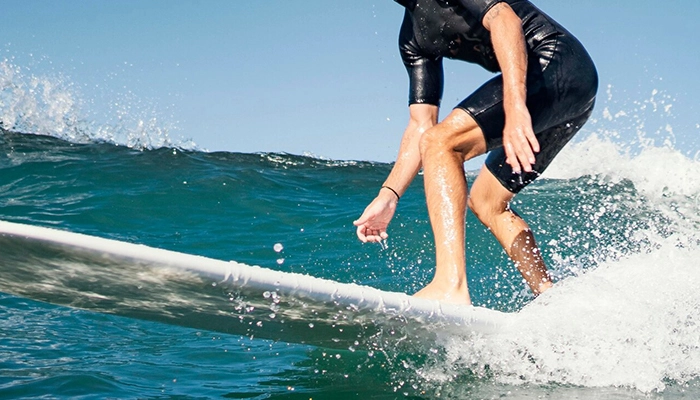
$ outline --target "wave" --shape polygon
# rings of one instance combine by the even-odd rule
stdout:
[[[463,397],[474,392],[463,384],[474,377],[491,379],[501,384],[515,386],[544,385],[559,393],[565,388],[627,388],[647,394],[683,392],[683,388],[696,388],[700,374],[700,298],[696,289],[700,286],[700,199],[700,153],[676,148],[674,129],[662,117],[671,117],[671,98],[654,89],[650,98],[625,111],[605,105],[600,121],[594,121],[587,134],[564,149],[533,189],[537,192],[531,200],[543,203],[556,190],[560,225],[565,225],[546,245],[558,283],[549,291],[530,302],[516,313],[511,327],[497,335],[473,338],[443,337],[438,352],[422,365],[412,366],[411,371],[425,380],[425,389],[452,397]],[[656,129],[646,119],[644,112],[661,115]],[[542,220],[544,208],[540,206],[532,214]]]
[[[443,337],[440,352],[423,365],[416,366],[413,372],[425,379],[427,388],[454,397],[461,397],[471,392],[462,385],[468,377],[488,378],[505,385],[549,385],[556,391],[564,387],[625,388],[650,394],[696,387],[700,373],[700,298],[696,289],[700,286],[700,208],[700,153],[675,149],[672,128],[665,129],[669,136],[658,140],[648,139],[643,122],[634,127],[635,141],[622,141],[617,131],[598,129],[566,147],[543,176],[534,198],[552,196],[552,190],[559,192],[560,224],[567,225],[546,246],[559,282],[552,289],[527,304],[514,315],[513,326],[497,335],[465,339],[457,337]],[[612,114],[606,107],[603,122],[629,117],[627,113]],[[671,105],[653,104],[653,97],[648,108],[669,111]],[[553,182],[551,188],[541,182]]]
[[[697,178],[700,174],[700,152],[694,159],[669,145],[659,146],[645,146],[637,152],[632,152],[628,144],[617,143],[613,139],[594,132],[581,141],[565,147],[543,176],[554,179],[572,179],[584,176],[603,176],[615,182],[630,180],[640,192],[649,197],[655,199],[676,195],[695,197],[700,196],[700,182]]]
[[[460,383],[466,375],[489,378],[506,385],[561,385],[593,388],[624,387],[647,393],[662,392],[670,388],[686,385],[700,376],[700,351],[697,340],[700,335],[700,298],[696,295],[700,277],[696,261],[700,255],[700,250],[694,249],[680,252],[673,244],[649,254],[638,254],[621,261],[607,262],[585,275],[564,281],[539,297],[514,316],[511,327],[495,335],[468,338],[444,337],[438,345],[443,350],[413,372],[426,379],[426,386],[461,397],[465,390]]]
[[[103,116],[104,122],[98,122],[87,107],[90,102],[82,97],[79,91],[70,79],[60,74],[49,76],[37,76],[28,69],[16,65],[9,59],[0,60],[0,128],[7,131],[46,135],[77,143],[105,142],[137,149],[152,149],[166,147],[185,149],[197,149],[196,144],[191,139],[174,138],[171,133],[176,130],[175,125],[166,118],[162,117],[157,110],[141,107],[132,107],[134,100],[124,99],[114,95],[121,100],[113,102],[109,115]]]
[[[676,148],[675,133],[664,120],[651,130],[642,113],[671,114],[671,99],[657,92],[628,111],[605,105],[600,119],[589,124],[579,139],[566,147],[539,181],[517,196],[513,206],[531,222],[558,282],[554,288],[533,301],[489,232],[469,216],[468,258],[475,297],[485,306],[516,312],[514,329],[479,339],[443,338],[439,354],[427,354],[427,361],[405,368],[408,381],[422,378],[425,391],[465,398],[464,377],[485,377],[507,385],[535,384],[592,387],[626,386],[645,392],[657,392],[698,379],[700,361],[700,299],[696,294],[700,279],[697,260],[700,254],[700,154]],[[0,177],[2,219],[43,224],[56,224],[86,233],[105,235],[156,246],[395,290],[412,292],[429,279],[433,251],[420,183],[405,196],[392,227],[390,247],[383,249],[357,245],[351,222],[367,204],[390,169],[391,164],[331,160],[308,154],[205,152],[188,140],[172,139],[172,125],[149,109],[115,113],[111,123],[95,123],[77,89],[64,76],[39,77],[5,59],[0,64]],[[275,243],[284,243],[284,260],[272,249]]]

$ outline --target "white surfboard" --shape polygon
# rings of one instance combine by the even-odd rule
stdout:
[[[483,335],[500,331],[510,321],[509,314],[477,307],[458,306],[414,298],[402,293],[388,292],[364,286],[339,282],[181,253],[54,229],[0,221],[0,291],[48,303],[220,332],[334,348],[376,349],[427,346],[440,334]]]

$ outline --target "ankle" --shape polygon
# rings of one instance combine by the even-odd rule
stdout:
[[[551,281],[546,281],[541,283],[537,286],[536,290],[532,291],[537,295],[541,294],[549,289],[554,285]]]
[[[430,285],[446,292],[463,292],[468,291],[466,277],[449,277],[438,275],[436,275],[430,283]]]
[[[413,295],[416,297],[432,300],[436,300],[447,303],[456,304],[462,304],[471,305],[471,301],[466,283],[463,285],[451,285],[443,286],[434,280],[432,282],[418,292]]]

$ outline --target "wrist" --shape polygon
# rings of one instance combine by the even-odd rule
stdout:
[[[528,110],[527,108],[526,101],[524,97],[519,97],[512,96],[503,102],[504,107],[507,115],[507,111],[519,111]]]
[[[380,192],[386,192],[390,194],[395,197],[397,204],[400,199],[400,196],[398,192],[391,187],[387,185],[383,185],[380,189]]]

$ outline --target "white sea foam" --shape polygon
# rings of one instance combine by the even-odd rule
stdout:
[[[605,198],[589,197],[592,209],[629,208],[628,217],[641,223],[625,224],[635,230],[625,237],[637,244],[625,252],[581,255],[595,258],[593,268],[583,268],[579,274],[569,275],[513,316],[513,325],[497,335],[465,339],[454,337],[444,338],[444,351],[415,372],[432,385],[459,398],[461,377],[473,373],[491,378],[502,384],[568,385],[599,388],[624,387],[647,393],[664,391],[670,383],[696,382],[700,375],[700,209],[700,160],[691,151],[675,149],[675,136],[671,126],[661,121],[658,129],[646,131],[650,125],[640,116],[642,112],[671,113],[670,98],[654,91],[650,99],[627,111],[605,106],[602,117],[582,139],[566,147],[545,174],[546,178],[572,180],[587,176],[593,177],[592,182],[631,182],[638,196],[616,198],[614,193]],[[611,127],[611,123],[620,120],[631,127],[632,136]],[[594,220],[587,229],[601,229]],[[575,235],[562,241],[577,239]]]
[[[593,122],[593,130],[581,140],[570,144],[562,151],[543,176],[554,179],[575,179],[585,176],[600,177],[612,183],[630,181],[645,203],[645,208],[652,209],[662,217],[660,221],[671,226],[676,233],[677,245],[700,245],[700,150],[691,148],[680,149],[676,147],[676,135],[668,120],[672,119],[672,98],[654,89],[649,99],[635,103],[631,110],[608,111],[610,106],[605,107],[602,120]],[[647,238],[655,235],[652,231],[636,233]],[[625,206],[634,209],[635,205],[628,204],[624,205],[617,201],[613,206]],[[689,137],[693,137],[693,132],[684,132]],[[608,97],[613,97],[608,89]]]
[[[691,378],[700,376],[700,298],[697,289],[700,282],[699,249],[680,249],[672,242],[652,252],[637,254],[622,260],[604,263],[594,270],[582,276],[565,280],[521,311],[512,330],[499,339],[499,350],[511,347],[511,360],[501,372],[503,378],[515,378],[538,382],[552,382],[589,386],[629,386],[643,391],[662,390],[668,380],[684,382]]]
[[[118,100],[111,102],[108,114],[97,120],[92,116],[86,106],[90,101],[83,98],[70,79],[61,75],[42,76],[36,75],[28,69],[19,66],[9,59],[0,60],[0,126],[6,130],[52,136],[76,143],[107,142],[139,149],[149,149],[167,147],[193,149],[197,147],[190,139],[174,139],[170,133],[176,129],[175,124],[164,117],[152,107],[142,104],[132,96],[113,94]]]
[[[415,371],[431,385],[458,395],[460,376],[468,371],[477,375],[488,377],[502,384],[571,385],[585,387],[625,387],[648,393],[663,391],[670,382],[683,384],[700,377],[700,297],[697,292],[700,282],[699,249],[679,249],[672,242],[650,253],[638,254],[619,261],[607,262],[582,276],[569,278],[541,296],[513,316],[513,324],[501,333],[489,336],[465,339],[454,337],[444,338],[443,350],[436,361],[429,363]]]
[[[671,194],[690,196],[700,195],[700,148],[692,149],[680,149],[676,147],[677,137],[671,122],[675,120],[672,110],[674,98],[657,89],[652,90],[649,98],[642,101],[625,102],[621,105],[614,101],[612,86],[607,87],[607,101],[600,105],[602,118],[597,119],[593,118],[579,135],[583,140],[573,142],[564,148],[545,173],[544,177],[559,179],[572,179],[587,175],[603,175],[616,181],[630,180],[642,194],[651,198],[657,198]],[[689,137],[697,136],[698,132],[683,132]],[[700,142],[696,141],[695,145],[700,147]]]
[[[559,155],[542,177],[557,179],[572,179],[587,175],[603,175],[615,181],[630,180],[642,194],[651,198],[658,198],[673,194],[689,196],[700,196],[700,159],[694,159],[669,146],[647,146],[636,152],[632,152],[628,145],[621,145],[610,138],[594,133],[579,142],[570,144]]]

